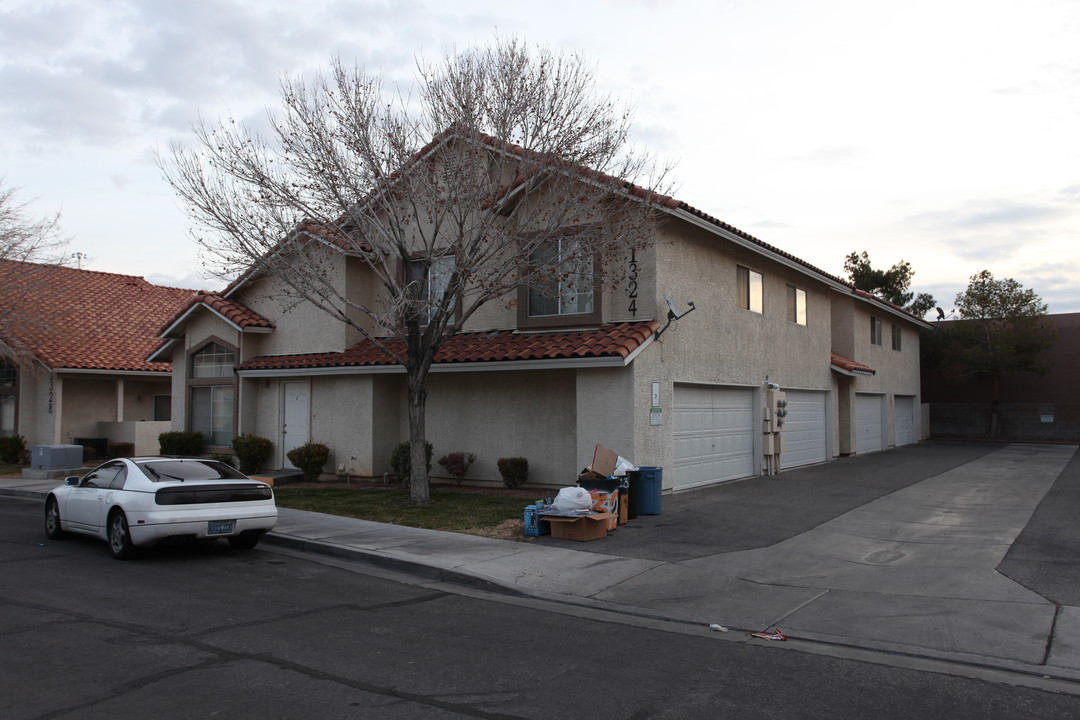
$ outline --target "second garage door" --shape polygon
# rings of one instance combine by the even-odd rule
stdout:
[[[789,468],[816,463],[824,462],[828,459],[826,393],[818,391],[794,390],[786,390],[785,394],[788,412],[782,434],[781,468]]]
[[[857,393],[855,396],[856,400],[856,453],[873,452],[884,449],[883,412],[883,395]]]
[[[755,471],[754,456],[754,389],[689,385],[676,385],[674,391],[674,489],[680,490],[753,475]]]

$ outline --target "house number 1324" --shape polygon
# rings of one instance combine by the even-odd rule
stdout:
[[[631,248],[628,277],[628,291],[629,303],[628,310],[632,316],[636,316],[636,301],[638,293],[638,265],[636,259],[636,250]]]

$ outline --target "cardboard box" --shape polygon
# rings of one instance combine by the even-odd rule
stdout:
[[[618,454],[598,444],[595,447],[593,461],[591,466],[593,471],[602,477],[608,477],[614,474],[618,461]]]
[[[608,525],[612,517],[611,513],[598,513],[578,517],[544,516],[550,526],[552,537],[580,541],[589,541],[606,537]]]

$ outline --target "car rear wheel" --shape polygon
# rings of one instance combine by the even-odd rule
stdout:
[[[246,530],[235,536],[228,538],[228,542],[233,549],[245,550],[254,548],[259,542],[263,534],[260,530]]]
[[[48,539],[56,540],[64,538],[66,534],[62,528],[58,506],[56,499],[50,496],[46,502],[45,521],[45,528]]]
[[[108,542],[111,554],[117,559],[128,559],[134,556],[136,549],[130,538],[129,528],[125,514],[120,510],[115,510],[108,520]]]

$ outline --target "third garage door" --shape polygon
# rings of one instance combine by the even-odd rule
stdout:
[[[753,475],[755,471],[754,458],[754,389],[742,388],[688,385],[676,385],[674,391],[674,462],[675,468],[674,489],[685,489]]]

